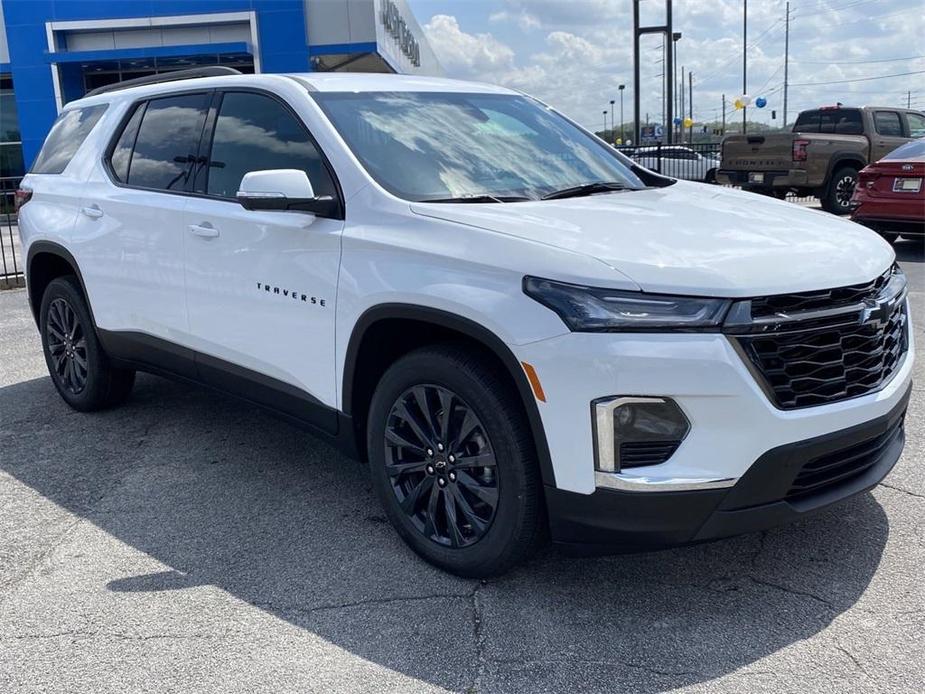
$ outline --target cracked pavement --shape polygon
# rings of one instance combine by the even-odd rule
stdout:
[[[503,578],[486,582],[459,579],[432,569],[407,550],[385,521],[362,468],[303,432],[243,403],[191,386],[141,375],[130,403],[118,410],[88,415],[73,412],[59,399],[48,378],[23,290],[0,291],[0,692],[530,692],[920,692],[925,690],[925,426],[925,267],[921,246],[902,241],[897,248],[910,279],[919,358],[904,457],[877,489],[798,524],[711,544],[646,554],[576,560],[550,550]]]

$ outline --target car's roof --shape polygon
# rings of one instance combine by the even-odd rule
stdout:
[[[274,84],[279,84],[280,80],[295,81],[311,92],[381,92],[385,91],[428,92],[452,92],[498,94],[517,94],[517,92],[503,87],[482,83],[434,77],[371,73],[317,72],[305,73],[239,75],[228,75],[160,82],[106,92],[80,100],[80,105],[108,102],[124,98],[134,99],[148,95],[169,93],[202,87],[211,89],[232,86],[260,86],[272,90]]]

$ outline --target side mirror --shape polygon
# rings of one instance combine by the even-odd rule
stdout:
[[[235,197],[246,210],[273,210],[278,211],[297,210],[310,212],[325,216],[332,216],[338,210],[338,203],[330,196],[316,196],[310,181],[305,171],[294,169],[267,170],[252,171],[245,174]]]

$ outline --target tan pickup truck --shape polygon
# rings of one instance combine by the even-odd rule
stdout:
[[[925,136],[925,116],[922,112],[898,108],[878,107],[855,108],[838,105],[800,112],[791,133],[772,133],[728,136],[722,142],[722,163],[717,177],[719,182],[737,185],[756,192],[783,197],[789,192],[819,198],[824,209],[836,214],[847,214],[859,171],[909,140]]]

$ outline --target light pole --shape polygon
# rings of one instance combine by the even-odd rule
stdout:
[[[614,131],[614,108],[615,100],[610,100],[610,109],[611,139],[612,141],[615,140]],[[617,144],[614,141],[613,144]]]
[[[743,0],[743,53],[742,57],[743,87],[743,95],[747,95],[747,8],[747,0]],[[747,109],[743,106],[743,126],[742,133],[745,134],[747,130]]]
[[[602,138],[602,139],[607,140],[606,135],[607,129],[607,110],[605,110],[601,113],[603,113],[603,121],[604,125],[603,130],[603,134],[606,136]]]
[[[620,95],[620,101],[621,109],[620,107],[621,119],[621,144],[625,144],[624,133],[624,103],[623,96],[626,84],[622,84],[618,87]]]
[[[679,103],[680,94],[683,93],[683,84],[678,85],[677,72],[677,43],[682,37],[682,32],[672,32],[672,44],[673,48],[671,60],[671,65],[673,84],[673,90],[675,97],[673,104],[673,115],[680,114]],[[673,121],[672,113],[669,113],[668,121],[665,126],[671,135],[674,131],[675,127]],[[669,143],[673,142],[670,134]]]

